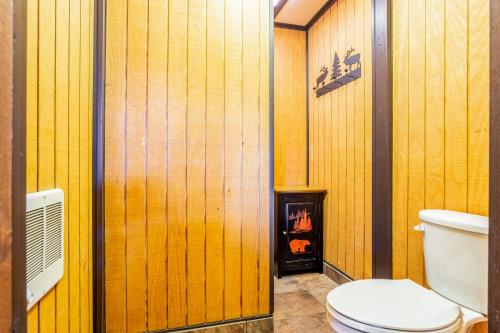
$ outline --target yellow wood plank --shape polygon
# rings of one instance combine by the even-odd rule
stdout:
[[[259,87],[259,124],[260,122],[259,143],[260,175],[259,190],[260,201],[259,208],[259,226],[260,230],[259,247],[259,314],[270,314],[270,308],[269,261],[269,242],[270,236],[269,231],[271,220],[269,203],[270,199],[269,195],[270,189],[269,162],[270,138],[269,119],[269,70],[270,42],[269,38],[270,30],[270,3],[266,0],[260,0],[260,18],[259,53],[260,57],[259,66],[260,78]]]
[[[450,210],[463,211],[467,210],[467,159],[467,146],[468,142],[467,129],[468,124],[467,101],[467,77],[467,14],[468,10],[466,2],[458,0],[446,0],[445,21],[445,76],[446,80],[445,87],[445,159],[445,208]]]
[[[88,101],[88,109],[87,113],[88,117],[89,128],[88,137],[89,135],[88,154],[88,167],[89,173],[87,178],[89,203],[87,208],[89,218],[88,249],[88,256],[89,260],[88,269],[88,293],[89,301],[88,305],[89,317],[89,331],[92,331],[94,319],[93,316],[93,267],[92,263],[93,253],[93,234],[92,230],[93,222],[93,199],[92,201],[93,193],[93,112],[93,96],[94,77],[93,73],[94,63],[94,28],[94,1],[89,1],[89,27],[90,31],[89,42],[89,78],[87,84],[89,88]]]
[[[146,331],[146,315],[147,311],[145,298],[147,281],[145,276],[146,268],[146,209],[146,150],[145,139],[147,83],[147,65],[148,7],[140,0],[130,0],[128,4],[127,65],[127,103],[126,126],[126,227],[127,295],[127,330],[133,332]]]
[[[277,80],[275,81],[276,103],[275,123],[276,123],[274,136],[275,148],[275,173],[277,177],[275,181],[275,186],[284,185],[292,183],[292,174],[289,167],[292,143],[289,134],[292,130],[292,124],[290,120],[291,109],[292,105],[291,100],[292,88],[291,77],[291,69],[293,66],[291,55],[291,35],[289,29],[276,29],[276,37],[275,48],[277,52],[277,57],[275,63],[275,71]]]
[[[332,152],[332,125],[331,121],[332,103],[332,93],[324,94],[324,118],[323,122],[324,134],[324,186],[330,191],[332,188],[331,184]],[[324,219],[323,240],[324,244],[323,248],[324,259],[331,263],[331,250],[334,244],[331,239],[331,195],[328,191],[324,201]],[[324,27],[323,31],[324,49],[324,63],[330,70],[333,62],[333,57],[331,54],[331,44],[332,40],[331,33],[331,7],[324,15]]]
[[[259,1],[245,1],[243,7],[243,100],[242,119],[243,123],[242,136],[244,144],[242,154],[242,232],[242,316],[246,317],[258,315],[259,309],[259,296],[258,287],[259,277],[258,273],[259,267],[259,253],[254,245],[259,243],[259,216],[258,212],[260,208],[259,199],[259,159],[255,157],[259,156],[259,100],[260,72],[255,70],[259,65],[260,54],[255,50],[259,50]]]
[[[147,306],[148,312],[147,316],[148,330],[159,330],[167,327],[167,279],[166,275],[167,247],[167,222],[165,206],[166,193],[167,189],[166,182],[167,165],[166,160],[167,136],[167,74],[168,26],[168,4],[161,0],[151,0],[149,4],[148,51],[148,87],[147,110],[147,207]]]
[[[346,228],[346,273],[352,277],[354,274],[354,248],[355,244],[354,233],[355,192],[354,188],[355,166],[354,152],[355,146],[354,134],[355,130],[354,107],[354,84],[345,85],[347,91],[346,112],[346,145],[347,149],[346,156]],[[342,53],[346,50],[354,45],[354,1],[350,0],[346,2],[346,47],[342,49]]]
[[[225,53],[225,138],[225,228],[224,232],[225,266],[225,320],[241,317],[241,220],[242,190],[241,186],[242,150],[242,40],[242,2],[227,1],[225,11],[225,34],[226,38]]]
[[[38,172],[38,190],[45,190],[54,188],[55,182],[55,0],[41,2],[39,5],[39,14],[41,18],[39,28],[39,43],[43,46],[44,52],[40,53],[38,71],[38,101],[39,117],[38,140],[39,165]],[[39,323],[41,332],[55,332],[55,320],[56,316],[55,307],[55,290],[51,289],[42,299],[39,304]]]
[[[275,124],[274,133],[274,182],[275,186],[280,186],[285,184],[284,175],[285,169],[282,165],[281,161],[284,154],[282,151],[284,149],[282,141],[284,137],[282,128],[283,128],[285,124],[284,118],[283,96],[287,90],[283,78],[287,68],[287,57],[284,56],[285,42],[289,40],[284,38],[288,35],[286,35],[286,29],[274,28],[274,55],[275,59],[274,64],[274,71],[275,75],[274,84],[274,90],[275,94],[274,101],[274,110],[275,108],[274,119]]]
[[[365,31],[364,35],[365,45],[364,69],[365,95],[365,178],[365,251],[364,278],[372,278],[372,189],[372,48],[372,33],[371,29],[372,15],[371,0],[365,0],[364,12],[365,22]]]
[[[365,213],[364,208],[365,190],[364,186],[365,180],[364,170],[365,158],[364,144],[365,138],[364,107],[364,71],[361,78],[354,82],[354,93],[355,99],[354,104],[355,108],[354,115],[354,139],[355,143],[354,152],[354,185],[355,199],[354,203],[355,207],[354,220],[355,247],[354,252],[354,273],[353,277],[361,280],[364,276],[364,258],[365,244],[364,233]],[[354,46],[356,51],[362,55],[364,63],[365,54],[364,49],[364,31],[366,28],[364,24],[364,0],[355,0],[354,4],[355,26]]]
[[[296,178],[295,185],[307,185],[307,120],[306,105],[307,101],[306,94],[308,87],[306,87],[306,77],[307,73],[306,66],[307,60],[306,47],[306,32],[301,32],[297,32],[299,41],[298,46],[298,73],[297,86],[294,90],[294,94],[298,95],[297,103],[298,107],[295,116],[297,120],[295,123],[297,127],[296,133],[297,145],[301,148],[297,150],[297,155],[298,161],[293,160],[296,170],[294,178]]]
[[[80,41],[80,28],[81,24],[80,19],[81,14],[80,1],[70,1],[70,8],[69,74],[69,131],[69,165],[69,192],[68,194],[69,224],[69,296],[71,301],[69,304],[70,328],[70,332],[80,332],[80,218],[80,143],[80,52],[81,48]]]
[[[105,164],[105,218],[106,223],[105,242],[105,262],[106,268],[105,273],[106,327],[111,332],[126,332],[126,291],[125,219],[125,143],[123,139],[125,134],[126,86],[126,52],[127,42],[126,33],[127,3],[120,0],[111,0],[107,2],[106,57],[106,68],[105,131],[106,135]]]
[[[339,180],[339,91],[337,89],[331,92],[332,97],[331,114],[331,137],[332,141],[331,148],[331,185],[328,192],[328,195],[330,202],[331,211],[329,219],[331,225],[330,228],[330,237],[331,241],[330,248],[330,263],[336,267],[338,263],[338,239],[339,217],[339,186],[338,188]],[[331,9],[330,21],[331,45],[331,55],[330,66],[332,66],[334,56],[339,53],[338,34],[338,3],[334,3]]]
[[[317,136],[316,140],[318,149],[316,149],[317,157],[317,165],[318,185],[322,187],[325,185],[325,141],[325,104],[326,94],[317,99],[318,101],[318,110],[315,127],[315,135]],[[323,15],[317,22],[318,30],[318,64],[321,68],[324,66],[328,68],[325,57],[325,20]],[[329,81],[326,79],[325,83]]]
[[[38,182],[38,0],[27,0],[27,64],[26,71],[27,79],[26,102],[26,168],[27,174],[26,183],[27,193],[37,192]],[[38,318],[39,310],[37,304],[32,307],[27,315],[27,325],[28,332],[38,332]]]
[[[408,78],[409,84],[408,88],[409,92],[408,119],[408,133],[409,141],[408,152],[409,156],[408,167],[408,246],[408,277],[417,283],[424,284],[423,247],[422,233],[414,230],[414,226],[420,223],[417,212],[424,207],[425,179],[425,73],[422,69],[425,65],[425,27],[422,23],[425,19],[425,2],[411,1],[409,5],[409,15],[408,19],[409,29],[409,67]]]
[[[347,196],[346,187],[347,163],[346,158],[347,154],[346,137],[346,102],[347,95],[346,86],[338,88],[339,102],[339,107],[338,111],[339,115],[339,128],[338,132],[339,138],[339,174],[338,176],[339,180],[338,184],[339,192],[339,205],[338,210],[339,214],[338,251],[338,260],[337,265],[341,270],[345,270],[346,266],[346,204]],[[339,58],[341,58],[346,47],[346,0],[338,0],[338,42]]]
[[[393,82],[393,103],[394,107],[393,116],[393,215],[393,277],[397,279],[407,277],[407,253],[408,249],[407,240],[407,232],[408,176],[408,95],[409,97],[408,85],[408,0],[399,0],[395,2],[394,9],[396,14],[393,24],[394,39]]]
[[[68,124],[69,100],[69,32],[69,0],[57,0],[56,7],[56,25],[57,29],[56,40],[56,99],[55,103],[56,111],[56,137],[55,174],[56,174],[55,183],[56,187],[61,188],[64,192],[64,201],[67,208],[68,200],[68,168],[69,164],[68,160],[69,146]],[[63,277],[56,286],[56,319],[57,331],[61,332],[65,332],[69,331],[69,299],[68,295],[69,281],[69,266],[67,261],[65,261]],[[69,236],[68,209],[64,209],[64,258],[69,258],[69,253],[68,249],[69,241]]]
[[[223,240],[224,216],[224,134],[221,130],[224,126],[224,0],[216,0],[207,3],[207,99],[206,122],[206,171],[208,176],[206,184],[206,248],[210,249],[206,254],[206,320],[210,322],[223,320],[224,282],[224,263]]]
[[[38,0],[27,0],[27,65],[26,70],[27,80],[26,103],[27,114],[26,115],[26,135],[27,137],[26,146],[27,180],[26,178],[27,193],[36,192],[38,184],[38,141],[38,75]]]
[[[90,93],[88,83],[90,72],[89,54],[90,44],[89,0],[82,0],[80,12],[80,108],[80,166],[80,197],[80,238],[79,242],[80,252],[80,331],[88,331],[90,328],[90,323],[89,304],[91,301],[89,297],[89,284],[92,282],[89,279],[89,266],[92,261],[88,258],[89,240],[91,218],[87,208],[90,203],[88,178],[90,173],[89,166],[89,153],[90,141],[89,132],[91,128],[88,116],[89,100],[88,98]]]
[[[309,157],[309,176],[308,174],[309,180],[308,186],[309,185],[315,186],[314,172],[313,171],[315,163],[315,152],[314,127],[315,109],[317,101],[314,90],[313,89],[316,85],[316,79],[318,70],[317,66],[317,62],[316,37],[316,27],[314,24],[308,31],[309,36],[308,41],[308,51],[309,73],[309,87],[307,87],[309,94]]]
[[[206,5],[195,0],[190,0],[188,16],[188,90],[187,133],[187,261],[187,282],[188,326],[205,322],[205,201],[205,184],[206,180],[205,157],[205,129],[206,99],[206,75],[199,75],[206,72],[207,61],[206,56],[206,20],[207,16]]]
[[[444,125],[444,75],[445,69],[444,60],[445,16],[444,3],[441,1],[426,0],[426,5],[426,119],[425,140],[426,144],[425,173],[425,207],[430,208],[439,209],[444,207],[444,138],[445,134]]]
[[[88,82],[89,90],[89,97],[88,110],[87,114],[89,119],[89,139],[88,150],[89,158],[88,162],[89,174],[87,181],[88,185],[89,205],[86,207],[89,214],[89,239],[88,256],[90,261],[88,273],[89,281],[88,289],[89,301],[88,305],[89,317],[89,330],[92,331],[94,319],[93,312],[93,296],[94,292],[93,285],[93,279],[94,275],[93,266],[93,231],[93,213],[94,209],[92,205],[93,187],[94,182],[92,169],[94,164],[93,161],[93,144],[94,104],[94,77],[93,73],[94,63],[94,50],[95,30],[93,29],[94,25],[94,1],[90,1],[89,16],[89,27],[90,31],[89,44],[89,63],[90,73]]]
[[[184,326],[186,322],[187,309],[186,292],[186,210],[186,145],[187,89],[187,16],[188,5],[187,0],[169,2],[169,25],[168,82],[176,82],[168,85],[168,202],[168,302],[168,324],[169,328]]]
[[[467,211],[477,214],[488,215],[488,210],[489,148],[489,76],[484,74],[484,69],[489,67],[489,2],[484,0],[469,1],[468,14],[468,56],[468,133],[468,204]]]

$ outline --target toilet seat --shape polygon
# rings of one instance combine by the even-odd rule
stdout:
[[[370,333],[403,332],[424,332],[447,333],[456,332],[462,325],[462,312],[458,305],[423,287],[409,280],[361,280],[342,285],[329,292],[327,299],[327,307],[330,322],[335,321],[355,330]]]

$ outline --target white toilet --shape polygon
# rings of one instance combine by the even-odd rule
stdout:
[[[373,333],[430,332],[443,333],[468,332],[474,324],[487,320],[488,222],[487,217],[444,210],[423,210],[418,214],[422,223],[414,228],[423,233],[425,269],[427,282],[432,290],[427,289],[409,280],[387,280],[377,279],[356,281],[344,284],[332,290],[327,297],[327,318],[336,333],[363,332]]]

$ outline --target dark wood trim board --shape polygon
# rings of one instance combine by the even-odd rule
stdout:
[[[269,0],[270,9],[269,38],[269,124],[269,197],[269,259],[269,296],[270,314],[274,314],[274,231],[274,151],[274,27],[273,29],[274,21],[274,16],[272,15],[274,8],[273,0]]]
[[[373,51],[373,131],[373,163],[372,168],[373,172],[372,215],[372,247],[373,265],[372,272],[374,278],[392,278],[392,70],[391,15],[391,0],[373,0],[372,4],[373,16],[373,39],[372,43]]]
[[[27,57],[27,5],[25,0],[14,0],[14,104],[13,127],[13,153],[12,166],[13,170],[12,177],[13,210],[12,214],[13,228],[12,238],[13,243],[13,332],[25,332],[27,328],[26,289],[26,262],[25,258],[26,230],[26,166],[26,79]]]
[[[285,23],[275,22],[274,25],[275,28],[279,28],[286,29],[302,31],[306,31],[306,27],[304,26],[297,25]]]
[[[94,0],[94,36],[95,34],[93,49],[95,61],[93,71],[94,78],[93,95],[93,182],[92,196],[93,208],[93,256],[92,260],[93,266],[93,308],[94,316],[93,331],[97,333],[105,332],[105,272],[104,257],[105,253],[104,234],[104,149],[104,136],[105,68],[105,18],[106,0]]]
[[[0,1],[0,43],[4,49],[0,58],[0,197],[0,290],[2,296],[0,303],[0,331],[25,332],[27,328],[25,254],[26,188],[26,73],[27,13],[26,1],[18,0]]]
[[[500,201],[500,2],[497,0],[490,0],[490,93],[490,155],[489,202],[489,258],[488,315],[488,333],[496,333],[500,332],[500,223],[500,207],[498,204]]]
[[[275,7],[274,5],[274,1],[270,0],[271,9],[275,8],[274,9],[272,13],[274,18],[277,17],[277,16],[282,9],[285,5],[288,0],[279,0]]]

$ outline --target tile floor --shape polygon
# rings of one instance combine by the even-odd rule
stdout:
[[[322,274],[312,273],[288,276],[285,276],[280,279],[274,279],[275,283],[274,288],[274,333],[301,333],[305,332],[326,333],[333,333],[326,319],[326,297],[329,291],[337,285],[326,276]]]

